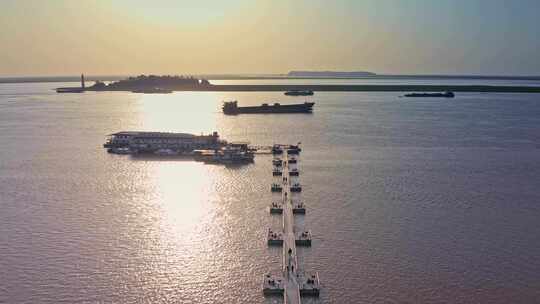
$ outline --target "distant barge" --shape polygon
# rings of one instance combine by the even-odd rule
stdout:
[[[250,106],[240,107],[237,105],[237,101],[231,101],[229,102],[224,102],[222,109],[224,114],[228,115],[247,114],[261,114],[284,113],[312,113],[314,102],[305,102],[301,104],[294,104],[282,105],[278,103],[272,104],[274,105],[263,104],[260,106]]]
[[[292,90],[285,92],[284,95],[291,96],[310,96],[314,95],[314,92],[311,90]]]
[[[411,93],[403,95],[406,97],[435,97],[450,98],[454,98],[455,96],[456,95],[452,92],[448,91],[447,92],[439,93]]]

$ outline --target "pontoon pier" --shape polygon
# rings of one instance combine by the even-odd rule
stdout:
[[[305,203],[291,196],[298,196],[301,189],[298,179],[298,175],[290,175],[290,172],[299,172],[296,168],[296,157],[299,153],[301,149],[289,149],[284,150],[284,155],[287,159],[283,162],[280,158],[276,158],[272,161],[275,171],[275,166],[279,164],[285,167],[282,172],[282,176],[274,176],[274,178],[280,178],[282,186],[277,192],[281,192],[281,196],[282,202],[273,202],[270,206],[270,214],[282,214],[282,232],[269,228],[267,234],[267,241],[269,246],[282,246],[282,269],[281,274],[265,274],[263,277],[262,289],[265,296],[284,296],[284,304],[292,304],[301,303],[302,296],[319,296],[320,288],[320,284],[319,277],[317,272],[308,272],[304,271],[303,266],[298,263],[296,246],[311,246],[312,240],[311,230],[302,230],[296,231],[294,220],[295,216],[302,216],[306,213]],[[277,183],[273,183],[271,188],[272,192],[276,192]],[[295,162],[289,162],[290,154],[294,154]],[[290,168],[291,164],[295,168]]]

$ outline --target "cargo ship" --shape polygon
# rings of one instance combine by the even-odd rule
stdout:
[[[222,109],[224,114],[228,115],[245,114],[262,114],[285,113],[312,113],[314,102],[305,102],[301,104],[292,104],[282,105],[279,103],[275,103],[272,105],[265,103],[260,106],[251,106],[239,107],[237,101],[232,101],[228,102],[224,102]]]

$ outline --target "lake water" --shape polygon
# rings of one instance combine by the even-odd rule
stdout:
[[[0,84],[0,303],[281,303],[279,298],[264,299],[260,285],[263,273],[280,270],[281,250],[267,248],[265,234],[267,227],[280,227],[280,217],[271,217],[266,209],[272,198],[268,185],[272,182],[270,155],[258,155],[252,165],[228,167],[183,160],[160,160],[108,154],[102,147],[107,134],[123,130],[175,131],[196,133],[218,131],[223,139],[249,141],[255,145],[302,142],[301,168],[302,196],[308,208],[303,224],[313,231],[313,246],[300,252],[305,269],[318,271],[323,285],[321,297],[312,303],[535,303],[540,296],[540,95],[459,93],[455,99],[400,99],[397,93],[317,92],[311,99],[316,102],[313,114],[224,116],[220,111],[221,100],[238,99],[240,104],[305,101],[303,97],[288,97],[279,92],[177,92],[161,96],[118,92],[89,92],[81,94],[57,94],[51,89],[68,83]]]

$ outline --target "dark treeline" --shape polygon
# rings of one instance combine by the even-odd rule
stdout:
[[[166,75],[162,76],[154,75],[140,75],[135,77],[131,77],[111,83],[107,85],[105,83],[98,81],[91,88],[95,89],[114,90],[132,89],[149,88],[168,88],[191,87],[207,86],[211,84],[205,79],[199,79],[192,76],[176,76]]]

